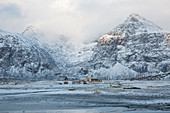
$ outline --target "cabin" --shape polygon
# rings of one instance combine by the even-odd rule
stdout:
[[[85,80],[79,80],[79,84],[87,84],[87,81]]]
[[[102,80],[100,79],[91,79],[91,82],[102,82]]]
[[[66,82],[65,80],[64,84],[68,84],[67,80]]]
[[[87,84],[87,82],[85,81],[83,81],[83,84]]]
[[[73,84],[73,82],[71,81],[58,81],[57,85],[58,84],[63,85]]]
[[[86,81],[91,82],[102,82],[102,80],[101,79],[97,79],[88,77],[87,76]]]
[[[91,78],[89,77],[88,77],[85,79],[89,82],[91,82]]]

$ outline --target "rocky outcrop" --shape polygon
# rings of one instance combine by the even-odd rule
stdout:
[[[58,71],[57,65],[54,59],[45,48],[41,45],[40,45],[38,40],[37,39],[30,36],[27,36],[23,34],[11,33],[3,31],[1,31],[0,34],[0,77],[4,79],[15,79],[32,80],[51,79],[52,79],[56,78],[55,74],[58,73],[59,69]]]
[[[56,79],[68,77],[81,77],[85,75],[105,79],[128,79],[137,77],[142,75],[145,79],[145,76],[151,76],[163,74],[167,75],[170,71],[170,33],[164,31],[159,27],[153,23],[140,16],[136,14],[131,14],[124,22],[116,27],[110,32],[104,35],[98,39],[98,42],[95,42],[75,47],[70,43],[66,40],[64,36],[58,36],[57,40],[49,43],[45,43],[46,39],[43,34],[38,32],[35,28],[31,26],[26,29],[22,34],[15,33],[11,33],[0,30],[0,77],[8,79],[22,79],[26,80],[30,79],[34,80],[51,79]]]
[[[125,23],[121,24],[116,27],[110,32],[104,35],[100,38],[99,37],[98,43],[94,48],[94,52],[92,57],[90,61],[88,61],[88,67],[90,74],[94,74],[94,72],[96,72],[102,69],[103,70],[108,70],[114,67],[117,62],[126,67],[138,73],[138,74],[135,75],[141,75],[145,76],[150,75],[155,75],[159,73],[162,73],[169,72],[170,70],[169,66],[170,62],[170,52],[169,37],[169,33],[168,33],[164,31],[153,23],[140,16],[137,14],[132,14],[123,22]],[[118,78],[122,75],[118,74],[117,74]],[[116,76],[115,73],[112,76]],[[112,70],[115,71],[117,70]],[[109,74],[112,75],[111,73]]]

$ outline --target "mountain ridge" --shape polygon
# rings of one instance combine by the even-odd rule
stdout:
[[[74,47],[66,38],[63,39],[64,36],[58,37],[58,39],[49,44],[42,40],[45,36],[40,32],[33,27],[27,27],[25,31],[21,34],[17,33],[13,33],[2,31],[0,31],[0,69],[1,77],[9,79],[15,78],[16,79],[31,79],[35,80],[52,79],[59,79],[65,76],[70,77],[76,77],[91,76],[103,79],[123,79],[138,77],[139,74],[145,76],[154,75],[162,73],[166,73],[170,72],[170,33],[166,32],[161,28],[156,25],[152,22],[144,18],[137,14],[130,14],[127,18],[123,23],[119,25],[109,32],[99,38],[97,42],[82,45],[78,47]],[[122,73],[119,72],[122,68]]]
[[[169,33],[166,32],[161,28],[154,24],[150,21],[136,14],[132,14],[121,24],[114,28],[111,32],[107,33],[101,37],[99,38],[98,43],[95,47],[94,51],[94,55],[92,56],[92,60],[88,62],[90,62],[90,66],[87,66],[88,70],[90,70],[91,74],[94,74],[93,70],[94,71],[95,71],[101,68],[105,68],[108,69],[114,67],[114,66],[117,62],[132,70],[136,71],[138,74],[142,74],[144,76],[151,75],[155,75],[159,73],[169,72],[170,70],[169,66],[170,62],[170,54],[168,54],[170,51],[170,46],[167,42],[166,40],[170,41],[169,40],[169,35],[165,36],[165,35]]]

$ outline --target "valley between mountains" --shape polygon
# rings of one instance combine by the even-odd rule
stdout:
[[[8,80],[61,80],[66,77],[73,79],[79,78],[83,76],[86,76],[103,79],[139,79],[137,78],[154,80],[161,79],[170,79],[170,33],[164,30],[150,21],[144,18],[137,14],[130,14],[124,22],[116,27],[112,30],[95,40],[88,43],[83,43],[75,46],[68,38],[63,35],[57,35],[55,41],[46,40],[46,35],[41,32],[37,29],[31,26],[27,27],[25,31],[21,33],[11,33],[6,31],[0,30],[0,78]]]

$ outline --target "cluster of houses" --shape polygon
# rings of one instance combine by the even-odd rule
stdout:
[[[73,79],[68,79],[66,76],[64,79],[60,81],[56,81],[56,83],[61,85],[66,84],[83,84],[98,83],[103,81],[101,79],[86,77],[87,78],[82,78],[78,80],[73,80],[75,79],[71,80]],[[17,85],[17,82],[19,81],[12,81],[14,80],[8,81],[4,81],[0,79],[0,86],[2,83],[2,85],[6,84],[13,85]]]
[[[84,79],[76,80],[68,81],[68,79],[63,80],[65,81],[61,81],[58,83],[62,85],[63,84],[87,84],[91,83],[102,82],[102,80],[100,79],[96,79],[88,77],[87,77]]]

